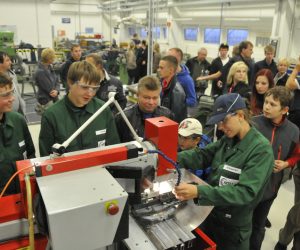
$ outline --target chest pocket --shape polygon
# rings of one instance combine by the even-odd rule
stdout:
[[[106,139],[106,129],[103,129],[95,131],[95,133],[97,141],[97,146],[100,147],[104,147],[106,142],[105,137]]]
[[[236,168],[236,167],[225,164],[224,164],[223,168],[221,171],[220,177],[219,180],[219,186],[231,185],[235,185],[239,183],[239,178],[242,171],[240,168]]]

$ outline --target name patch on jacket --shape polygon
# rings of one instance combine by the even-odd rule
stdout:
[[[224,165],[223,169],[228,171],[231,172],[238,174],[241,174],[241,169],[227,165],[228,164],[224,164]]]
[[[106,133],[106,129],[101,129],[103,130],[99,130],[95,132],[97,136],[98,135],[105,134]]]
[[[219,186],[231,185],[235,185],[235,184],[239,183],[239,180],[232,179],[222,176],[221,175],[219,182]]]

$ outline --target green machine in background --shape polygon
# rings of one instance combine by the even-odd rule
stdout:
[[[14,46],[14,32],[8,31],[0,31],[0,51],[6,52],[11,58],[16,56],[16,52]]]

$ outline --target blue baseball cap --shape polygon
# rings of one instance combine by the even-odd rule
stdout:
[[[230,94],[225,94],[218,97],[215,102],[214,104],[213,111],[209,119],[206,124],[207,125],[211,125],[219,123],[219,122],[224,120],[224,119],[227,115],[232,113],[237,110],[245,109],[246,105],[245,101],[239,94],[235,93],[228,93]]]

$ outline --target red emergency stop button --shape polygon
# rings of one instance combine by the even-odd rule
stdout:
[[[117,214],[119,212],[119,208],[117,204],[112,203],[108,205],[107,210],[108,214],[113,215]]]

